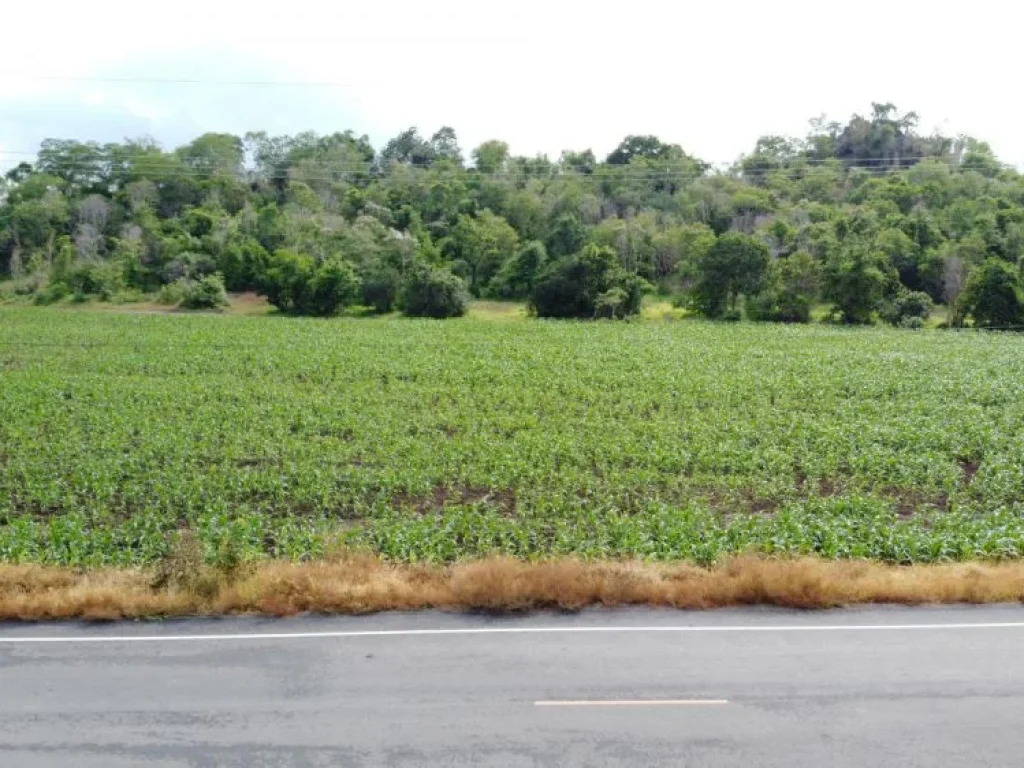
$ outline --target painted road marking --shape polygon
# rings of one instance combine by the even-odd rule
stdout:
[[[143,643],[162,642],[204,642],[398,637],[471,635],[617,633],[697,633],[854,632],[977,630],[1024,629],[1024,622],[987,622],[983,623],[880,624],[786,625],[604,626],[555,627],[505,627],[426,629],[375,630],[177,635],[13,636],[0,636],[0,644]]]
[[[687,700],[571,700],[535,701],[534,705],[540,707],[609,707],[624,706],[628,707],[651,706],[715,706],[728,704],[728,700]]]

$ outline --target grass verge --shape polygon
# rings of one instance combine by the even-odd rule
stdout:
[[[532,563],[497,557],[449,566],[392,565],[368,556],[300,564],[272,562],[226,572],[204,566],[189,573],[155,574],[148,570],[108,569],[83,572],[35,565],[0,565],[0,620],[99,619],[250,613],[280,616],[306,612],[360,614],[380,611],[427,609],[505,612],[544,609],[576,610],[588,606],[642,605],[694,609],[752,605],[768,605],[812,609],[871,603],[992,603],[1024,600],[1024,562],[896,566],[860,561],[829,561],[811,558],[784,560],[738,557],[711,568],[631,562],[584,562],[568,559]]]

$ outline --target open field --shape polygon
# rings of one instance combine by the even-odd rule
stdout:
[[[1024,397],[1024,340],[1014,335],[677,323],[583,324],[466,319],[447,323],[390,318],[319,321],[269,317],[161,316],[0,308],[0,561],[76,566],[135,566],[164,560],[182,529],[193,530],[208,560],[230,564],[259,558],[310,559],[358,548],[397,562],[448,562],[500,553],[522,558],[561,556],[711,563],[734,553],[862,558],[898,563],[1014,558],[1024,552]]]

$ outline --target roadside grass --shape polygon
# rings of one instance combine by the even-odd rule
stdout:
[[[82,571],[34,565],[0,565],[0,620],[106,620],[223,614],[293,615],[298,613],[363,614],[384,611],[428,609],[502,613],[547,609],[573,611],[592,606],[645,606],[684,609],[706,609],[758,605],[805,609],[821,609],[872,603],[896,604],[999,603],[1024,601],[1024,562],[897,566],[861,561],[829,561],[813,558],[775,560],[741,555],[708,569],[686,564],[661,565],[629,561],[585,562],[569,558],[529,563],[510,558],[496,557],[444,566],[390,564],[371,556],[352,555],[308,563],[268,562],[240,572],[199,566],[181,580],[162,581],[156,569],[105,569]]]

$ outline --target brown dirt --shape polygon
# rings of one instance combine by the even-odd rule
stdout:
[[[969,486],[980,468],[980,463],[961,458],[957,460],[962,472],[965,486]]]
[[[498,508],[507,517],[515,514],[517,501],[515,491],[509,488],[501,489],[463,485],[453,486],[438,484],[430,492],[417,494],[401,491],[392,496],[390,503],[393,508],[403,510],[412,510],[422,515],[443,511],[447,506],[487,503]]]
[[[658,565],[629,562],[588,563],[567,559],[530,563],[498,557],[448,567],[387,565],[373,557],[352,557],[302,564],[269,562],[230,577],[211,570],[199,574],[188,587],[160,586],[153,573],[137,570],[102,570],[83,572],[29,565],[0,565],[0,619],[23,620],[79,618],[101,620],[138,617],[253,613],[282,616],[303,612],[355,614],[392,610],[435,609],[502,612],[544,609],[576,610],[588,606],[644,605],[696,609],[749,605],[769,605],[811,609],[868,603],[992,603],[1024,600],[1024,562],[900,567],[859,561],[785,560],[740,557],[709,569],[684,564]]]

